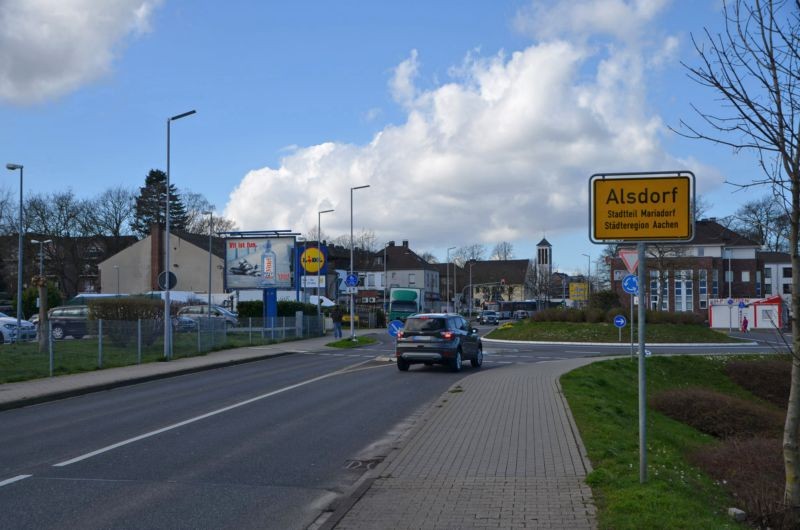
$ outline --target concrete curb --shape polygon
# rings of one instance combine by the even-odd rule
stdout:
[[[588,346],[607,346],[624,347],[629,345],[629,342],[617,343],[591,342],[531,341],[510,340],[502,339],[494,339],[482,337],[482,342],[497,343],[520,344],[551,345]],[[669,347],[720,347],[757,346],[758,342],[731,343],[647,343],[648,346]]]

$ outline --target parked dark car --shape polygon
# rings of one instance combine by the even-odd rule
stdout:
[[[174,332],[190,332],[198,330],[198,325],[196,321],[186,316],[179,316],[181,315],[172,317],[173,327]]]
[[[483,362],[482,343],[477,330],[471,327],[467,321],[459,315],[438,313],[412,315],[407,319],[403,328],[397,335],[396,358],[399,371],[407,371],[411,364],[420,363],[431,365],[435,363],[447,365],[454,371],[461,371],[463,360],[469,360],[474,368],[480,368]]]
[[[481,324],[491,324],[496,325],[499,321],[499,317],[497,312],[492,310],[485,310],[480,313],[479,322]]]
[[[87,305],[69,305],[54,308],[48,312],[53,339],[59,340],[69,336],[79,339],[87,334],[87,328],[89,309]]]

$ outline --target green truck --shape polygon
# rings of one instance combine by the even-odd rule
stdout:
[[[423,311],[422,289],[416,288],[401,288],[398,287],[390,289],[389,302],[389,320],[399,320],[404,322],[409,316]]]

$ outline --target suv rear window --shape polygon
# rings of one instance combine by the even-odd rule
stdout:
[[[412,318],[407,319],[404,327],[404,331],[409,332],[434,331],[438,331],[446,329],[446,318]]]

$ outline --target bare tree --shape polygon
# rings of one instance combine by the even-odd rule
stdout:
[[[746,203],[739,208],[731,219],[731,225],[732,229],[761,244],[765,250],[774,251],[788,251],[789,224],[790,225],[789,217],[777,201],[772,196],[766,196]]]
[[[119,186],[105,191],[92,200],[88,209],[86,218],[92,230],[99,235],[106,235],[118,238],[123,235],[127,235],[131,233],[130,227],[135,209],[135,193],[130,189]]]
[[[712,207],[713,205],[707,198],[701,195],[697,195],[694,199],[693,205],[692,205],[694,213],[694,219],[698,220],[704,217]]]
[[[704,126],[693,126],[681,120],[681,135],[706,140],[738,150],[746,149],[756,153],[764,178],[742,186],[769,185],[781,202],[789,219],[789,247],[792,259],[792,309],[793,353],[791,385],[783,438],[783,454],[785,466],[784,504],[792,511],[795,524],[800,518],[800,447],[797,442],[800,424],[800,329],[800,255],[797,250],[800,237],[800,93],[798,89],[800,66],[800,0],[723,0],[724,30],[716,35],[706,28],[702,42],[694,39],[695,48],[699,55],[699,66],[687,66],[691,78],[701,85],[710,88],[722,102],[722,106],[709,112],[693,107]]]
[[[490,259],[503,261],[513,259],[513,246],[510,242],[504,241],[495,245],[492,251]]]
[[[419,257],[426,261],[427,263],[432,264],[438,263],[438,259],[431,252],[427,251],[422,253]]]
[[[457,248],[455,252],[450,254],[451,260],[462,268],[466,262],[470,260],[482,261],[484,259],[485,251],[484,245],[480,244],[474,244]]]
[[[187,217],[185,230],[190,233],[199,234],[208,234],[209,230],[214,233],[221,232],[234,231],[238,228],[235,222],[224,217],[215,215],[210,216],[208,212],[214,212],[214,206],[200,193],[185,190],[180,193],[185,204]],[[212,226],[208,226],[211,219]]]

